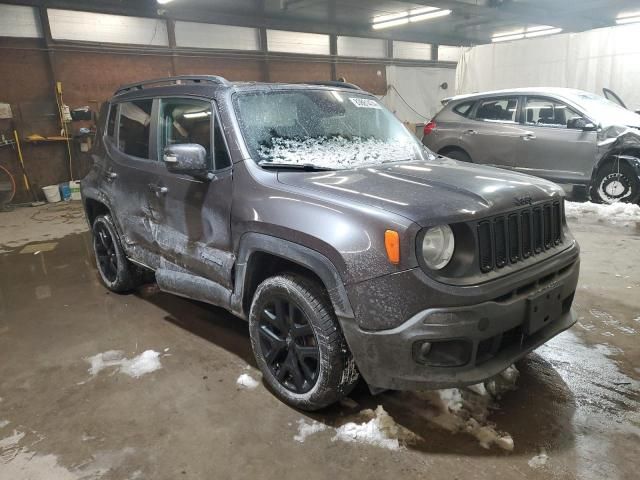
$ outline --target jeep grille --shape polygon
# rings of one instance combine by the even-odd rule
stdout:
[[[509,213],[480,221],[477,226],[480,270],[485,273],[516,263],[544,252],[562,243],[563,208],[561,202],[557,200],[528,207]]]

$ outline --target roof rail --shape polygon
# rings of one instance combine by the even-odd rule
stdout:
[[[149,80],[128,84],[121,86],[115,91],[114,96],[133,90],[141,90],[155,85],[168,84],[178,84],[190,82],[195,83],[208,83],[220,85],[229,85],[229,82],[224,78],[220,76],[206,75],[184,75]]]
[[[311,85],[326,86],[337,87],[358,90],[362,90],[360,87],[352,83],[347,82],[335,81],[315,81],[311,82],[302,82],[305,84]]]

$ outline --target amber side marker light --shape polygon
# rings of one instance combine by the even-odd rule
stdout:
[[[400,261],[400,250],[399,235],[397,231],[391,230],[385,230],[385,243],[386,251],[389,261],[394,264],[398,264]]]

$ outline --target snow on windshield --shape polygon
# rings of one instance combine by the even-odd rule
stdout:
[[[309,137],[297,139],[291,139],[276,137],[271,139],[270,145],[261,145],[258,152],[261,162],[270,162],[282,164],[311,164],[322,168],[341,169],[412,159],[416,156],[415,145],[411,142],[396,140],[388,140],[384,141],[372,138],[334,136],[336,137]]]

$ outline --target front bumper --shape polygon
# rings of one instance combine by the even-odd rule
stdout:
[[[412,390],[454,387],[479,383],[495,375],[553,337],[572,326],[576,320],[571,308],[579,273],[579,262],[577,255],[564,264],[554,261],[553,269],[523,285],[515,285],[511,291],[496,298],[471,305],[451,307],[429,308],[420,311],[395,328],[375,331],[362,329],[354,319],[340,319],[344,333],[362,376],[370,386],[383,389]],[[418,354],[416,349],[425,341],[446,350],[448,345],[467,345],[463,363],[456,366],[433,366]],[[539,307],[548,311],[536,313],[547,317],[540,328],[528,333],[532,315],[531,301],[549,291],[553,291],[559,302]]]

